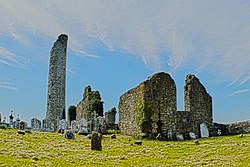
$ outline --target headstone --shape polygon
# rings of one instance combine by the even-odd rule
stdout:
[[[168,131],[167,135],[169,140],[173,140],[173,134],[172,130],[168,130]]]
[[[162,136],[161,133],[158,133],[156,137],[156,140],[162,140]]]
[[[71,129],[73,133],[77,133],[78,131],[77,126],[77,122],[78,121],[74,120],[72,121],[71,122]]]
[[[176,136],[177,140],[182,141],[184,140],[184,138],[182,134],[176,134]]]
[[[58,131],[59,130],[61,130],[63,133],[67,128],[67,123],[65,119],[63,119],[59,121]]]
[[[106,133],[106,122],[105,118],[104,118],[100,116],[98,116],[97,119],[98,119],[97,124],[98,122],[98,132],[104,134],[102,133]]]
[[[92,133],[91,140],[91,150],[96,150],[101,151],[102,150],[101,141],[101,137],[97,132],[93,131]]]
[[[72,131],[70,130],[66,130],[65,134],[64,135],[65,138],[68,139],[75,139],[75,137]]]
[[[203,124],[200,124],[200,130],[201,138],[209,137],[209,132],[206,124],[205,123],[201,123]]]
[[[88,126],[87,123],[86,119],[83,118],[81,119],[80,120],[79,130],[86,129],[87,129]]]
[[[25,130],[27,126],[27,123],[23,121],[21,121],[20,124],[20,128],[21,130]]]
[[[43,122],[42,125],[43,123],[42,130],[42,131],[47,132],[54,132],[54,124],[48,120],[46,119],[45,119],[41,122]]]
[[[222,133],[220,129],[219,130],[218,128],[217,134],[219,137]]]
[[[195,133],[191,132],[189,132],[189,137],[192,139],[196,139],[196,137]]]
[[[31,121],[31,129],[34,131],[40,131],[41,129],[41,121],[40,120],[36,118],[32,118]]]

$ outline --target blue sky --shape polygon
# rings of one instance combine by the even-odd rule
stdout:
[[[185,77],[188,73],[195,74],[201,81],[213,98],[213,111],[214,121],[224,123],[246,120],[250,120],[250,8],[249,0],[191,1],[170,1],[166,0],[150,1],[134,1],[130,0],[120,1],[113,1],[109,0],[103,1],[57,0],[53,1],[47,0],[41,1],[21,0],[0,0],[0,114],[8,117],[12,109],[15,117],[19,114],[21,119],[29,123],[32,117],[43,119],[45,115],[47,96],[47,87],[49,56],[50,49],[59,35],[65,33],[69,36],[67,64],[67,90],[66,94],[67,106],[74,104],[75,105],[81,100],[84,87],[90,84],[93,90],[99,90],[105,105],[105,112],[113,106],[117,107],[120,95],[137,85],[155,72],[162,71],[170,73],[177,85],[177,100],[178,110],[183,110],[183,89]]]

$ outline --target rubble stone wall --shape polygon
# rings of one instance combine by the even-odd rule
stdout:
[[[101,97],[99,92],[97,91],[92,91],[90,86],[86,86],[84,91],[83,98],[77,105],[76,108],[76,120],[78,123],[79,124],[81,119],[83,118],[88,121],[90,121],[94,113],[94,111],[96,112],[97,116],[103,116],[103,102],[101,101]]]
[[[170,75],[162,72],[163,73],[158,73],[150,77],[145,81],[141,83],[136,87],[130,90],[124,94],[120,97],[119,108],[119,126],[122,133],[133,136],[140,135],[140,133],[152,134],[156,134],[160,132],[166,134],[169,129],[175,130],[174,117],[176,110],[176,89],[175,84],[173,80]]]
[[[186,112],[190,112],[191,116],[190,123],[191,121],[192,131],[199,136],[200,136],[200,124],[205,123],[209,129],[211,128],[212,124],[212,98],[207,92],[204,86],[200,83],[199,79],[194,76],[189,74],[186,77],[184,89],[184,94],[185,110]]]
[[[195,133],[196,136],[200,137],[200,125],[204,123],[209,129],[212,125],[212,99],[204,87],[194,75],[187,75],[184,90],[185,88],[185,111],[177,111],[176,102],[176,87],[174,81],[168,73],[160,72],[150,77],[145,81],[141,83],[136,87],[127,92],[120,97],[119,108],[119,126],[121,133],[133,136],[139,136],[141,133],[155,136],[160,133],[164,137],[181,134],[186,138],[191,133],[189,132]]]

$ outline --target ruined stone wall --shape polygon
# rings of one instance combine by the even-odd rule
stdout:
[[[170,75],[162,72],[154,75],[150,77],[146,80],[120,97],[119,108],[119,125],[121,133],[129,135],[136,136],[142,133],[151,134],[155,134],[159,133],[166,134],[168,130],[175,130],[175,118],[174,118],[176,111],[176,89],[175,84],[173,80]]]
[[[143,93],[144,83],[141,83],[140,85],[130,90],[121,96],[119,102],[119,127],[122,134],[124,134],[134,136],[139,136],[141,132],[141,128],[139,124],[140,116],[141,111],[144,106],[143,97]]]
[[[112,129],[114,127],[116,119],[116,114],[117,112],[115,107],[113,107],[113,108],[106,112],[105,113],[105,119],[108,129]]]
[[[50,52],[50,63],[49,68],[48,87],[47,108],[46,115],[46,119],[54,124],[54,128],[56,131],[57,127],[57,120],[65,119],[65,96],[66,74],[66,63],[67,41],[68,39],[67,35],[63,34],[59,36],[57,40],[54,44]]]
[[[192,121],[192,116],[190,112],[182,111],[177,111],[177,113],[175,117],[176,125],[176,133],[179,134],[186,134],[190,132],[192,132],[192,127],[191,129]]]
[[[226,124],[227,130],[229,134],[236,134],[245,133],[249,133],[250,131],[250,120],[248,121],[240,122],[228,124]]]
[[[78,123],[79,123],[82,118],[83,118],[88,121],[90,121],[93,115],[94,111],[96,112],[97,116],[103,116],[103,103],[101,100],[100,93],[97,91],[92,91],[90,86],[86,86],[84,91],[83,98],[77,105],[76,108],[76,119]]]
[[[191,128],[192,132],[193,132],[199,136],[200,136],[200,124],[205,123],[209,129],[212,125],[212,98],[207,92],[204,86],[200,83],[199,79],[194,76],[189,74],[186,77],[184,89],[185,112],[190,112],[191,117],[190,122],[191,120]]]

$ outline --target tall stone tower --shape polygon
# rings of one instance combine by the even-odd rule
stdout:
[[[65,34],[61,34],[58,38],[56,42],[54,44],[50,52],[50,64],[49,68],[48,85],[47,109],[46,114],[46,119],[51,123],[53,123],[54,129],[55,130],[57,130],[57,124],[58,120],[65,119],[65,96],[66,74],[66,60],[67,44],[68,36]]]

